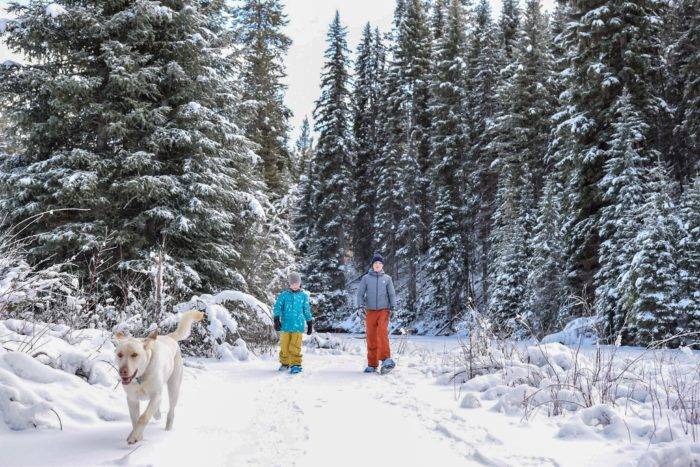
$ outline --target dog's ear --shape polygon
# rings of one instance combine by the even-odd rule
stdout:
[[[144,347],[147,349],[151,349],[155,343],[158,336],[158,330],[157,328],[152,331],[144,341]]]
[[[126,339],[126,335],[121,331],[119,331],[115,333],[112,338],[112,342],[116,345],[117,345],[122,341]]]

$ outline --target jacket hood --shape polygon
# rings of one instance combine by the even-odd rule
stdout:
[[[380,276],[385,274],[385,272],[383,270],[380,272],[379,273],[375,271],[372,269],[370,269],[368,273],[369,274],[375,276]]]

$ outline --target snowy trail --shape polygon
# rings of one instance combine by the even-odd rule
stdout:
[[[600,442],[581,440],[573,443],[555,438],[556,424],[528,425],[521,420],[483,408],[460,409],[452,387],[438,385],[415,368],[416,360],[398,357],[399,368],[387,376],[362,374],[364,359],[361,355],[327,355],[311,354],[305,356],[305,372],[295,376],[277,372],[274,358],[241,363],[225,363],[206,360],[203,368],[187,367],[181,400],[176,413],[174,432],[164,432],[164,420],[154,421],[146,429],[144,441],[135,449],[124,441],[131,429],[127,422],[100,423],[86,428],[71,428],[64,431],[23,432],[0,437],[0,465],[19,466],[170,465],[255,466],[315,466],[432,465],[438,462],[440,466],[501,465],[622,465],[628,452],[618,446],[603,447]],[[126,412],[126,401],[114,409]],[[10,460],[3,453],[13,452]]]

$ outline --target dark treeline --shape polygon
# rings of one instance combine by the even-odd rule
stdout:
[[[470,5],[458,0],[397,0],[393,29],[386,35],[367,25],[353,60],[348,50],[345,30],[337,14],[331,25],[315,121],[318,139],[300,180],[295,227],[301,259],[313,290],[320,292],[321,325],[332,327],[347,317],[354,307],[345,293],[351,270],[364,271],[374,250],[385,255],[387,270],[401,281],[403,301],[395,317],[407,325],[430,323],[429,329],[458,326],[469,306],[490,317],[507,336],[545,335],[579,316],[598,315],[607,340],[646,345],[681,334],[667,345],[694,344],[700,327],[700,154],[698,146],[700,56],[698,52],[699,6],[697,0],[559,1],[553,11],[544,11],[539,0],[504,0],[499,19],[495,19],[487,0]]]

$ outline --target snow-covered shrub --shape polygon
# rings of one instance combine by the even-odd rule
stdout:
[[[697,442],[700,438],[700,387],[697,382],[700,375],[700,354],[686,347],[678,351],[637,349],[633,352],[616,346],[581,347],[579,339],[575,340],[579,346],[571,347],[555,342],[525,346],[517,343],[492,339],[488,343],[482,342],[480,347],[466,343],[449,354],[453,360],[432,367],[431,374],[436,375],[438,384],[452,384],[460,394],[462,407],[486,406],[489,410],[527,419],[543,416],[560,418],[558,437],[620,440],[626,442],[638,441],[648,445],[664,444],[681,440]],[[585,324],[583,328],[594,329]]]
[[[598,342],[598,330],[602,323],[600,315],[591,317],[583,317],[577,318],[567,323],[563,330],[546,336],[542,339],[541,343],[558,343],[566,345],[592,345]]]
[[[272,328],[272,313],[268,306],[250,295],[239,291],[224,291],[214,295],[205,294],[192,297],[189,301],[178,304],[173,307],[174,312],[160,323],[160,328],[174,328],[179,320],[179,314],[191,310],[199,310],[205,313],[204,326],[194,326],[191,338],[181,343],[182,349],[200,355],[205,354],[228,360],[248,360],[250,351],[249,346],[265,346],[273,344],[276,336]]]
[[[340,349],[342,346],[342,341],[336,337],[329,334],[323,334],[315,333],[304,341],[304,345],[309,347],[321,349]]]
[[[76,305],[78,304],[77,293],[78,283],[75,277],[64,271],[65,265],[59,264],[44,268],[40,265],[36,266],[30,265],[26,259],[24,248],[25,242],[16,232],[21,232],[21,226],[14,228],[5,228],[0,235],[0,318],[12,317],[30,319],[40,319],[52,322],[65,322],[70,319],[74,319]]]

